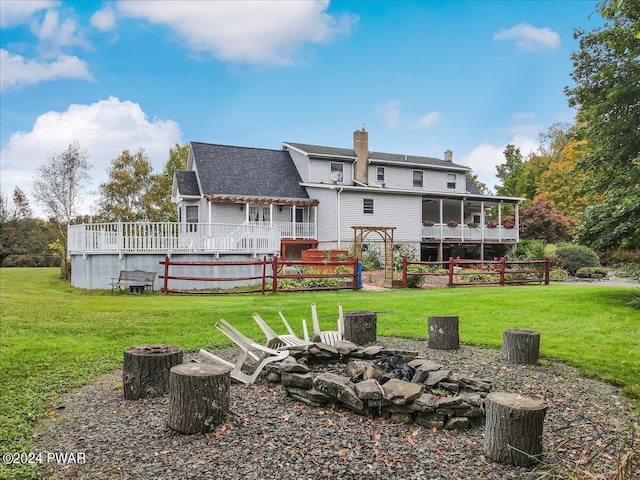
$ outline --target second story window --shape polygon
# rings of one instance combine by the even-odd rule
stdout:
[[[343,180],[343,171],[344,165],[341,163],[332,162],[330,165],[330,177],[333,181],[342,182]]]
[[[365,198],[364,200],[363,198],[363,213],[366,214],[373,214],[374,212],[374,200]]]
[[[419,170],[413,170],[413,187],[416,188],[423,188],[423,171]]]
[[[447,174],[447,189],[455,190],[456,188],[456,182],[457,178],[456,174]]]
[[[377,168],[376,166],[376,178],[378,183],[384,183],[385,181],[385,168],[383,167],[378,166]]]

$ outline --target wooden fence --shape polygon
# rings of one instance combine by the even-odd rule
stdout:
[[[164,274],[159,276],[163,281],[162,293],[214,294],[247,293],[289,291],[334,290],[344,289],[357,290],[359,285],[358,278],[358,259],[347,261],[286,261],[275,256],[268,260],[266,256],[261,260],[233,261],[174,261],[168,256],[159,264],[164,265]],[[218,267],[222,266],[239,267],[246,267],[250,270],[261,272],[253,274],[221,277],[209,276],[179,275],[171,274],[170,269],[178,266],[189,267],[190,270],[196,270],[200,267]],[[242,283],[243,287],[200,289],[178,289],[169,287],[169,280],[183,281],[220,283]],[[239,271],[243,268],[231,268]]]
[[[459,285],[507,285],[537,283],[549,284],[550,259],[542,260],[508,261],[504,258],[486,261],[463,259],[450,257],[448,261],[438,262],[409,261],[405,256],[403,260],[402,279],[403,288],[407,288],[410,276],[446,278],[446,285],[450,286]]]

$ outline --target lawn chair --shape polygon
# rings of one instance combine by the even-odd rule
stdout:
[[[257,343],[245,336],[224,320],[222,319],[214,326],[237,345],[242,350],[235,364],[219,357],[203,349],[200,350],[200,354],[214,362],[231,368],[231,377],[243,383],[248,384],[253,383],[264,367],[269,363],[284,360],[290,353],[286,350],[278,351]],[[247,357],[251,358],[252,362],[247,362]]]
[[[312,303],[311,306],[314,335],[313,340],[318,341],[333,346],[335,346],[337,342],[343,340],[344,329],[342,303],[338,304],[339,315],[337,321],[337,331],[321,331],[320,327],[315,303]]]
[[[263,331],[267,339],[267,347],[278,350],[283,348],[300,349],[305,349],[314,343],[309,342],[306,324],[306,322],[303,318],[303,327],[305,334],[305,339],[300,339],[291,328],[284,316],[280,311],[279,314],[289,334],[280,335],[275,333],[260,316],[258,313],[254,313],[253,318]]]

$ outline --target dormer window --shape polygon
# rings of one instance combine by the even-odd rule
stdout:
[[[454,190],[456,189],[457,175],[455,174],[447,174],[447,189]]]
[[[413,170],[413,187],[416,188],[423,188],[423,180],[424,172],[420,170]]]
[[[385,168],[380,166],[379,166],[377,167],[376,168],[376,181],[379,183],[385,183]]]
[[[344,167],[343,163],[331,162],[330,167],[330,177],[333,181],[333,179],[338,182],[342,182],[343,180],[343,171]]]

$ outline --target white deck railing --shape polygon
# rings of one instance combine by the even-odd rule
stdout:
[[[316,227],[315,223],[303,222],[247,222],[246,225],[265,226],[271,226],[277,229],[281,232],[281,238],[290,239],[317,239],[316,231]]]
[[[432,226],[422,226],[422,238],[445,239],[454,239],[463,241],[467,240],[486,241],[496,241],[494,242],[506,241],[510,242],[518,240],[518,232],[517,228],[507,228],[500,226],[494,228],[490,228],[485,226],[480,226],[473,228],[466,225],[459,225],[455,227],[451,227],[446,224],[435,224]]]
[[[280,232],[277,228],[261,225],[199,224],[192,223],[150,222],[125,222],[121,223],[108,223],[73,225],[68,228],[68,254],[109,253],[170,253],[174,252],[249,253],[277,253],[280,249]]]

